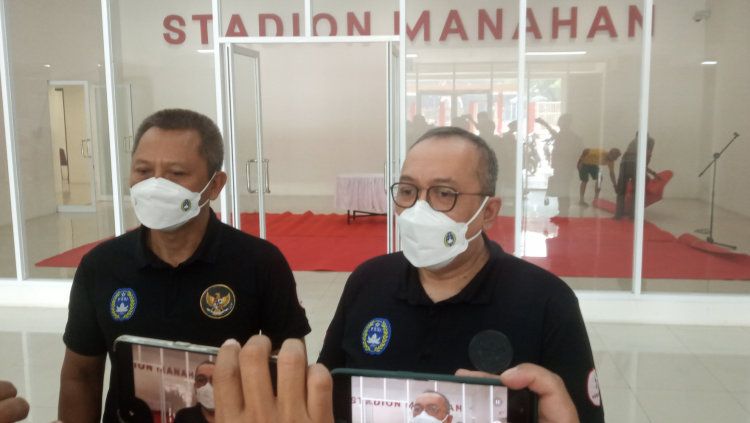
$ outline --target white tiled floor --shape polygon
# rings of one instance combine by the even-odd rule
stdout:
[[[750,327],[713,327],[589,323],[587,325],[598,369],[608,423],[750,422]],[[59,370],[64,350],[61,337],[66,317],[66,310],[27,308],[0,308],[0,378],[13,380],[32,405],[32,416],[26,421],[47,423],[55,418],[59,381]],[[323,335],[334,311],[348,274],[331,272],[296,272],[300,298],[306,308],[313,331],[307,339],[309,359],[314,360],[320,348]]]

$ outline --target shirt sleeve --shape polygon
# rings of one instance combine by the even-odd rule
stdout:
[[[347,310],[347,306],[353,302],[356,295],[354,286],[359,279],[359,268],[349,276],[341,296],[333,318],[325,334],[323,345],[317,361],[330,369],[345,367],[347,364],[346,354],[343,348],[343,342]]]
[[[266,265],[262,278],[263,282],[262,287],[262,318],[261,329],[263,333],[271,339],[274,349],[279,349],[286,338],[304,338],[311,330],[304,309],[298,299],[294,277],[286,260],[282,254],[276,247],[270,246],[270,250],[263,259]]]
[[[545,320],[545,330],[541,365],[557,374],[562,378],[578,412],[580,422],[604,423],[604,415],[601,395],[593,357],[587,333],[575,295],[571,291],[568,295],[552,297],[548,302]]]
[[[107,345],[101,328],[98,322],[92,292],[95,279],[90,257],[86,255],[81,262],[75,274],[71,289],[68,310],[68,318],[63,338],[65,344],[67,348],[79,354],[89,356],[104,355],[107,351]]]

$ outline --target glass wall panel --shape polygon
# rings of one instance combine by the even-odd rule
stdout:
[[[103,83],[103,56],[100,6],[97,0],[80,0],[52,3],[41,0],[6,3],[6,18],[14,104],[15,132],[24,216],[28,273],[30,277],[71,277],[87,244],[111,236],[114,232],[111,206],[103,188],[108,179],[101,177],[109,172],[109,161],[101,153],[108,140],[97,132],[96,128],[106,125],[106,121],[97,120],[96,110],[101,106],[93,88]]]
[[[113,57],[116,73],[117,143],[121,166],[121,177],[126,230],[139,225],[133,214],[129,196],[130,159],[134,141],[133,137],[141,121],[152,113],[165,108],[184,108],[194,110],[216,119],[214,60],[212,46],[211,3],[197,0],[189,1],[168,0],[156,2],[143,0],[112,0],[111,7]],[[218,212],[220,206],[217,202],[211,206]]]
[[[407,26],[407,80],[406,127],[407,149],[423,133],[431,127],[452,125],[463,127],[483,137],[497,153],[499,164],[499,178],[495,188],[496,194],[502,198],[501,218],[487,234],[494,240],[498,241],[506,251],[513,252],[513,220],[509,217],[514,215],[515,177],[514,168],[516,149],[515,134],[508,126],[515,117],[517,86],[517,41],[512,37],[518,10],[516,1],[487,1],[479,0],[464,2],[459,7],[453,3],[416,0],[407,2],[406,20]]]
[[[575,289],[612,290],[631,291],[634,224],[630,214],[613,219],[618,196],[615,190],[618,178],[625,176],[634,163],[634,154],[628,155],[628,165],[622,168],[623,159],[616,152],[625,153],[638,127],[638,114],[642,36],[639,7],[613,1],[598,2],[588,1],[555,5],[539,0],[529,0],[527,9],[526,56],[527,133],[524,142],[522,178],[524,191],[523,256],[563,278]]]
[[[395,0],[386,1],[368,0],[353,1],[331,0],[312,0],[312,11],[313,35],[322,36],[347,36],[390,35],[398,34],[398,12],[399,2]]]
[[[7,163],[7,149],[4,131],[0,131],[2,140],[0,143],[0,166],[3,170],[0,173],[0,278],[16,278],[16,273],[15,254],[14,249],[13,230],[10,201],[9,177]],[[0,111],[2,106],[0,104]]]
[[[750,59],[747,46],[750,35],[746,22],[750,19],[750,4],[745,1],[686,2],[674,0],[658,0],[652,58],[649,132],[656,142],[649,166],[662,177],[648,182],[646,197],[646,220],[664,231],[658,244],[647,239],[644,248],[644,290],[650,292],[750,293],[750,195],[750,170],[746,164],[750,151],[750,123],[742,110],[750,98],[750,80],[746,77]],[[714,162],[715,153],[722,153]]]

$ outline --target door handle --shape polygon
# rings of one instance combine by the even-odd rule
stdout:
[[[252,187],[251,180],[251,166],[253,163],[257,163],[257,159],[252,159],[247,161],[246,162],[246,167],[245,165],[246,175],[246,188],[249,194],[250,193],[258,193],[257,189],[253,189]]]
[[[269,170],[269,159],[263,159],[262,162],[263,162],[265,179],[265,187],[264,192],[267,193],[271,193],[270,187]]]
[[[90,144],[91,140],[87,138],[81,140],[81,156],[84,158],[91,158]]]

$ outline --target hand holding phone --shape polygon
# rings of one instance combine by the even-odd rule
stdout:
[[[499,376],[482,372],[460,369],[456,372],[456,376],[497,378],[510,389],[522,389],[526,388],[538,395],[538,411],[540,423],[578,423],[579,420],[576,409],[569,395],[561,378],[554,373],[540,366],[529,363],[523,363],[504,372]]]
[[[449,375],[354,369],[334,369],[332,373],[334,382],[334,414],[336,422],[353,423],[385,422],[389,423],[436,422],[448,423],[459,422],[474,422],[531,423],[536,422],[536,396],[527,389],[512,390],[502,384],[498,378],[484,373],[481,378]]]
[[[305,347],[301,340],[289,339],[284,342],[277,358],[277,383],[278,395],[274,396],[267,364],[271,349],[270,339],[262,335],[252,336],[242,349],[235,340],[226,341],[219,351],[214,379],[216,384],[217,423],[242,423],[246,422],[269,423],[329,423],[333,421],[331,385],[331,378],[324,366],[317,364],[307,367]]]

